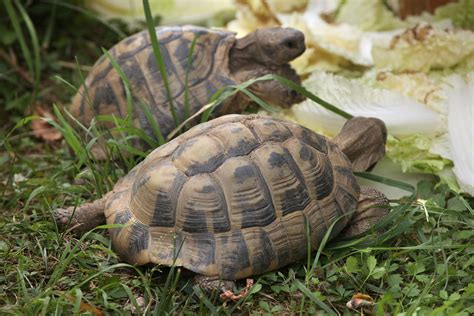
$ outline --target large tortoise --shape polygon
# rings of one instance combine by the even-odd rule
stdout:
[[[238,40],[233,32],[210,29],[194,26],[156,27],[156,32],[160,45],[178,121],[183,122],[186,117],[185,104],[186,79],[188,88],[189,114],[194,114],[205,105],[218,89],[225,86],[238,84],[266,74],[279,74],[295,82],[300,83],[299,77],[288,63],[305,51],[304,35],[299,30],[278,27],[258,30]],[[153,130],[138,103],[143,102],[148,105],[162,133],[165,137],[176,128],[168,100],[167,92],[153,52],[148,31],[143,31],[121,41],[110,49],[110,54],[117,62],[130,82],[134,107],[133,120],[134,126],[142,129],[150,136],[154,136]],[[119,75],[108,58],[103,55],[94,66],[72,101],[71,114],[87,127],[95,115],[114,115],[124,118],[127,113],[127,103],[124,85]],[[261,81],[250,86],[249,90],[269,103],[284,107],[288,107],[304,99],[301,95],[275,81]],[[250,99],[241,92],[217,107],[217,114],[239,113],[250,104]],[[104,158],[104,153],[100,147],[95,147],[93,152],[97,158]],[[188,56],[195,36],[197,40],[192,55],[192,62],[188,63]],[[114,125],[103,123],[107,128]]]
[[[123,260],[136,265],[151,263],[182,266],[199,274],[222,280],[234,280],[276,269],[306,257],[308,244],[306,222],[309,226],[311,248],[317,249],[328,228],[335,222],[331,237],[341,234],[353,236],[366,230],[388,211],[388,200],[376,190],[358,185],[352,170],[366,170],[378,161],[385,153],[386,129],[384,123],[376,118],[353,118],[347,122],[338,136],[330,140],[294,123],[253,115],[226,115],[195,127],[155,150],[115,185],[113,190],[97,201],[80,206],[57,210],[56,217],[62,224],[71,224],[78,230],[85,231],[105,222],[109,224],[124,224],[123,228],[110,229],[113,246]]]

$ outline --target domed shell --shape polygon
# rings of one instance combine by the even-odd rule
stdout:
[[[125,224],[124,228],[112,230],[113,245],[123,259],[134,264],[155,263],[167,265],[175,264],[204,275],[218,275],[223,279],[239,279],[279,268],[306,257],[308,241],[315,250],[330,226],[336,221],[332,234],[337,234],[345,227],[357,205],[359,189],[347,158],[333,142],[301,126],[267,117],[235,115],[228,115],[197,126],[165,145],[155,150],[120,183],[116,185],[107,205],[105,214],[109,224]]]
[[[197,112],[220,87],[235,83],[230,77],[228,62],[229,51],[235,42],[235,34],[231,32],[209,29],[193,26],[157,27],[155,28],[165,66],[174,104],[180,122],[185,120],[185,79],[187,74],[188,82],[190,113]],[[132,95],[134,103],[134,125],[143,129],[148,135],[153,136],[152,130],[143,111],[140,110],[139,103],[143,101],[148,104],[162,132],[166,136],[176,127],[173,120],[164,83],[153,52],[148,31],[142,31],[123,40],[111,48],[109,52],[119,65],[130,82]],[[85,81],[87,89],[83,85],[72,100],[71,113],[87,126],[95,115],[114,115],[120,117],[125,117],[127,113],[127,101],[123,82],[107,57],[103,55],[93,67]],[[198,38],[193,51],[191,63],[187,62],[194,37]]]

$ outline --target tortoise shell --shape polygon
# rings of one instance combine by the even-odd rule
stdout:
[[[156,149],[113,189],[105,207],[107,224],[125,224],[123,228],[112,229],[111,234],[114,247],[123,259],[133,264],[154,263],[168,265],[175,264],[204,275],[217,275],[226,280],[238,279],[276,269],[307,256],[308,241],[315,250],[330,226],[336,222],[331,235],[335,235],[346,226],[356,208],[360,190],[352,171],[350,162],[334,142],[299,125],[271,118],[251,115],[227,115],[197,126],[163,146]]]
[[[231,32],[208,29],[194,26],[157,27],[155,28],[165,66],[173,100],[179,121],[183,122],[185,118],[185,85],[187,76],[188,83],[190,114],[194,113],[203,106],[220,87],[236,83],[230,79],[228,60],[229,51],[235,41],[235,34]],[[140,110],[139,103],[143,102],[148,105],[157,121],[163,135],[167,135],[176,127],[173,120],[164,83],[154,55],[148,31],[142,31],[123,40],[111,48],[109,53],[117,62],[130,82],[134,108],[134,126],[143,129],[148,135],[153,136],[152,130],[143,111]],[[127,113],[127,103],[124,85],[119,75],[107,57],[103,55],[96,63],[78,92],[72,100],[71,111],[72,115],[87,126],[95,115],[115,115],[121,117],[125,117]],[[194,38],[198,37],[192,55],[192,61],[188,63],[188,57]]]

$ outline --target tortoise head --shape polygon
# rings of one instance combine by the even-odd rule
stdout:
[[[239,83],[268,74],[276,74],[284,77],[300,85],[300,79],[295,71],[288,63],[302,54],[305,49],[305,43],[304,34],[297,30],[290,28],[272,27],[274,28],[259,29],[236,41],[229,53],[229,68],[233,77]],[[267,102],[276,105],[287,108],[293,104],[303,101],[304,97],[288,87],[277,82],[268,80],[258,82],[249,87],[252,92]]]
[[[283,65],[291,61],[301,55],[305,50],[305,39],[303,33],[293,28],[286,28],[274,27],[272,28],[260,29],[250,34],[250,38],[254,43],[256,52],[254,56],[256,60],[263,64]]]
[[[352,169],[355,171],[365,171],[370,169],[385,155],[385,145],[387,137],[387,130],[385,124],[382,120],[376,118],[354,117],[346,122],[341,131],[333,140],[349,159],[352,163]]]
[[[243,59],[247,62],[253,61],[257,63],[271,68],[275,66],[285,65],[302,54],[305,50],[305,40],[304,35],[301,31],[291,28],[272,27],[270,28],[259,29],[242,38],[237,39],[233,48],[231,49],[230,56],[231,61]]]

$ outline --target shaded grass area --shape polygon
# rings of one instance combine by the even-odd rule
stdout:
[[[372,232],[350,241],[333,241],[309,256],[308,260],[255,278],[256,283],[247,297],[236,303],[222,302],[216,293],[204,293],[192,283],[188,272],[177,268],[155,267],[135,267],[122,263],[112,250],[105,227],[99,228],[79,238],[57,228],[51,213],[55,208],[79,204],[97,198],[112,188],[113,184],[142,158],[138,155],[112,161],[96,162],[90,155],[89,149],[97,134],[93,126],[90,130],[93,136],[87,139],[74,132],[64,117],[55,123],[67,140],[61,143],[47,144],[32,137],[28,125],[19,124],[17,129],[10,133],[14,125],[30,114],[39,101],[53,111],[52,103],[67,103],[74,91],[52,77],[56,74],[76,87],[83,81],[77,67],[74,54],[80,54],[80,65],[92,65],[101,53],[100,47],[109,47],[123,37],[124,29],[112,29],[86,14],[79,12],[80,7],[66,7],[50,2],[38,2],[26,7],[6,0],[4,8],[8,13],[0,25],[7,31],[2,33],[0,52],[6,52],[10,59],[0,58],[0,100],[6,119],[3,123],[0,159],[0,250],[0,314],[59,314],[175,314],[300,314],[319,313],[324,314],[355,313],[346,308],[346,303],[357,292],[368,294],[377,302],[374,310],[379,316],[385,313],[467,315],[474,313],[474,232],[474,201],[428,182],[419,183],[413,195],[392,203],[392,213]],[[125,140],[117,139],[106,143],[111,153],[129,149]],[[125,133],[127,119],[116,123]],[[74,145],[71,154],[66,148],[66,142]]]

